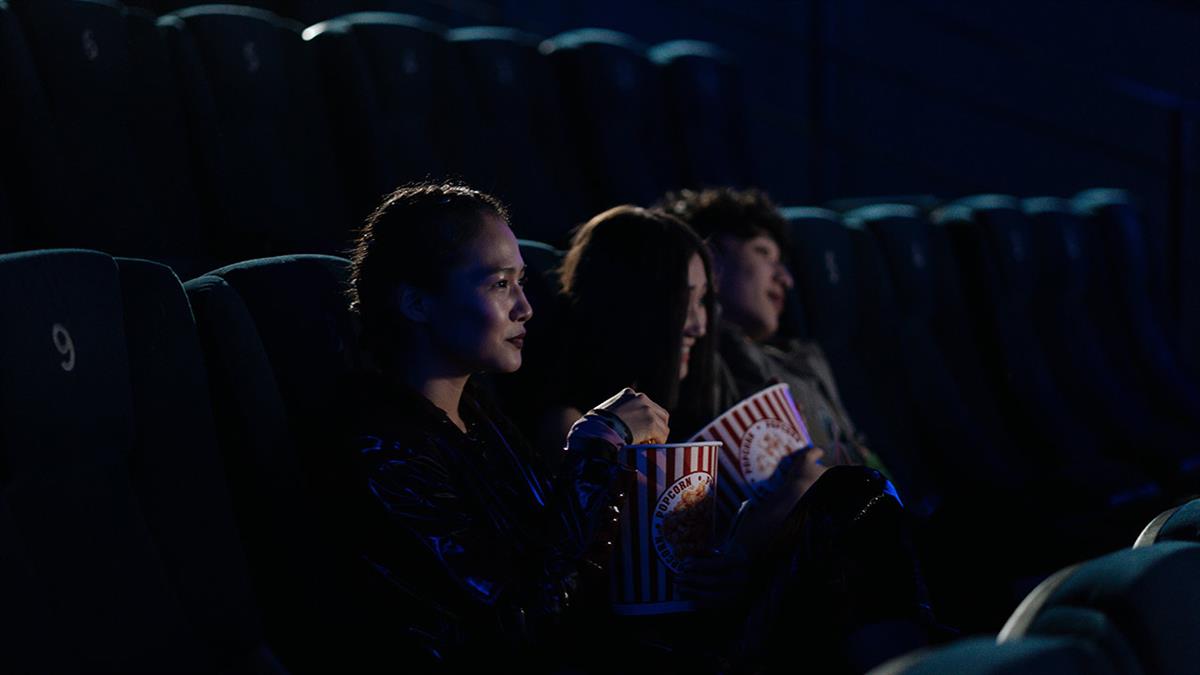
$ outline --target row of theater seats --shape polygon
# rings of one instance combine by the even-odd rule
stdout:
[[[234,4],[256,7],[273,12],[278,15],[310,24],[346,14],[363,11],[383,11],[410,14],[427,18],[454,27],[491,24],[497,23],[500,13],[494,3],[477,0],[240,0]],[[199,0],[128,0],[126,4],[159,14],[165,14],[206,3]]]
[[[1196,382],[1179,365],[1169,336],[1175,334],[1154,304],[1166,294],[1151,286],[1137,210],[1127,193],[1092,189],[1071,200],[980,195],[949,203],[852,205],[843,212],[811,207],[784,209],[792,229],[791,261],[797,284],[785,314],[785,336],[818,340],[828,357],[846,405],[907,496],[906,504],[929,524],[930,576],[944,583],[942,602],[958,620],[984,627],[997,620],[1026,589],[1022,582],[1069,561],[1110,549],[1161,505],[1200,491]],[[524,401],[528,406],[510,411],[522,424],[531,425],[547,404],[554,364],[537,346],[557,341],[553,279],[533,278],[527,290],[540,315],[531,325],[525,366],[513,382],[499,381],[505,401]],[[555,251],[527,244],[524,255],[533,270],[547,270],[557,264]],[[973,584],[979,565],[1008,582],[968,596],[957,591]],[[946,531],[975,537],[975,558],[966,560],[963,546],[944,548]],[[1013,554],[1010,543],[1019,539],[1032,544]]]
[[[1176,334],[1155,304],[1167,295],[1150,284],[1142,229],[1130,196],[1118,190],[1091,190],[1066,199],[978,195],[943,204],[865,204],[840,213],[812,208],[787,209],[793,230],[792,264],[798,282],[790,332],[817,340],[826,351],[848,409],[909,497],[910,510],[927,516],[927,568],[938,606],[966,628],[991,627],[1039,576],[1063,564],[1114,548],[1151,513],[1176,500],[1200,492],[1197,380],[1183,371],[1169,337]],[[996,583],[979,586],[978,571],[986,570]]]
[[[815,339],[826,353],[848,411],[892,473],[911,512],[919,516],[921,542],[936,603],[956,624],[980,630],[998,624],[1035,579],[1070,561],[1113,549],[1162,506],[1200,492],[1200,404],[1196,379],[1183,370],[1169,336],[1176,334],[1155,304],[1166,294],[1152,285],[1137,209],[1128,193],[1099,188],[1065,199],[977,195],[942,204],[934,200],[850,204],[842,211],[810,207],[784,208],[791,230],[790,263],[796,282],[785,312],[783,338]],[[526,290],[539,315],[530,325],[525,364],[520,372],[495,383],[518,423],[531,429],[552,398],[557,365],[545,347],[561,340],[554,275],[532,274]],[[532,271],[551,272],[562,253],[542,244],[525,243],[522,251]],[[980,574],[995,582],[979,586]]]
[[[347,261],[315,254],[263,259],[228,266],[181,284],[169,267],[77,249],[0,255],[0,533],[3,634],[12,638],[0,670],[348,669],[421,654],[419,641],[388,623],[396,608],[370,607],[346,538],[354,536],[338,512],[353,498],[337,488],[344,467],[335,432],[347,381],[361,362],[344,294]],[[998,331],[988,315],[998,301],[983,293],[1033,294],[1055,307],[1077,306],[1067,319],[1112,322],[1080,333],[1077,349],[1107,356],[1101,330],[1119,329],[1132,370],[1147,378],[1155,372],[1135,349],[1158,325],[1131,325],[1129,317],[1154,318],[1129,305],[1152,302],[1137,280],[1137,228],[1130,205],[1119,192],[1082,193],[1072,201],[972,197],[936,209],[931,218],[905,204],[877,204],[846,212],[789,209],[795,243],[792,254],[803,321],[793,313],[791,331],[820,340],[827,349],[851,412],[877,441],[913,509],[942,522],[929,581],[956,590],[963,605],[994,603],[1007,615],[1015,601],[1011,593],[991,594],[1013,581],[1014,573],[1039,574],[1054,560],[1069,562],[1118,545],[1167,499],[1194,491],[1184,472],[1187,446],[1176,456],[1146,445],[1060,447],[1057,436],[1041,436],[1067,412],[1037,410],[999,346],[981,338]],[[552,270],[560,253],[546,244],[523,242],[522,251],[535,273],[528,288],[540,315],[529,327],[529,370],[494,384],[515,393],[504,399],[535,402],[538,343],[554,331]],[[1010,416],[1009,404],[1025,404],[1046,416],[1043,423]],[[971,616],[946,593],[936,603],[950,619]],[[1004,316],[1042,337],[1041,314]],[[1080,385],[1054,379],[1058,403],[1067,407]],[[1093,415],[1077,423],[1110,435],[1108,416]],[[1046,358],[1041,340],[1021,341],[1027,359]],[[1125,275],[1104,274],[1111,256],[1128,256]],[[1138,400],[1145,390],[1131,383],[1118,391]],[[923,396],[955,406],[939,412]],[[421,580],[394,579],[396,586],[411,588]],[[1054,283],[1038,269],[1064,277]],[[910,426],[887,426],[895,416]],[[1038,281],[1017,286],[1023,274]]]
[[[342,252],[351,233],[385,194],[401,183],[431,176],[459,176],[511,203],[515,221],[525,235],[559,244],[569,226],[614,203],[649,201],[669,187],[749,183],[738,68],[727,54],[707,43],[680,41],[649,47],[622,33],[584,28],[547,39],[502,26],[450,28],[418,16],[380,12],[355,13],[308,26],[250,7],[207,4],[158,17],[108,0],[0,0],[0,120],[6,130],[5,152],[0,159],[0,250],[79,246],[162,261],[189,275],[222,263],[275,254]]]
[[[937,649],[920,651],[895,659],[871,671],[870,675],[1111,675],[1139,673],[1180,674],[1193,673],[1200,658],[1200,640],[1196,640],[1200,617],[1200,499],[1164,512],[1150,522],[1132,547],[1064,568],[1041,583],[1019,605],[997,636],[965,639]]]

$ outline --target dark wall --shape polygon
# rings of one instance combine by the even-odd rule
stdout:
[[[1196,198],[1200,193],[1196,170],[1195,124],[1200,106],[1200,81],[1195,72],[1196,36],[1200,34],[1200,6],[1115,0],[940,2],[925,0],[828,0],[821,3],[817,135],[825,140],[818,148],[816,193],[825,196],[931,191],[948,197],[977,191],[1067,195],[1089,186],[1126,187],[1142,201],[1160,277],[1172,294],[1169,304],[1179,312],[1186,346],[1200,340],[1195,309],[1200,306]]]

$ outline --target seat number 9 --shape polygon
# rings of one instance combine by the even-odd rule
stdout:
[[[60,364],[63,370],[69,372],[74,369],[76,362],[76,355],[74,343],[69,333],[65,327],[57,323],[52,326],[52,339],[57,352],[65,358]]]

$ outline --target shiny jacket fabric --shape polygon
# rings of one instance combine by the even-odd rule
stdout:
[[[449,668],[496,667],[545,653],[580,595],[602,597],[604,572],[594,560],[604,560],[612,521],[610,490],[619,471],[614,453],[623,440],[603,421],[590,415],[573,428],[557,478],[552,481],[534,454],[503,417],[467,394],[459,410],[468,428],[464,434],[442,411],[414,391],[376,381],[363,386],[363,401],[349,431],[364,514],[357,526],[367,574],[380,575],[397,594],[377,600],[393,604],[409,640],[416,640],[435,664]]]

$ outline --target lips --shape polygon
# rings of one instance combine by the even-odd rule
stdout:
[[[522,349],[524,344],[524,340],[526,335],[527,334],[523,333],[508,339],[506,341],[513,345],[518,349]]]
[[[778,310],[782,310],[784,306],[784,297],[783,293],[775,292],[768,292],[767,297],[771,304]]]

